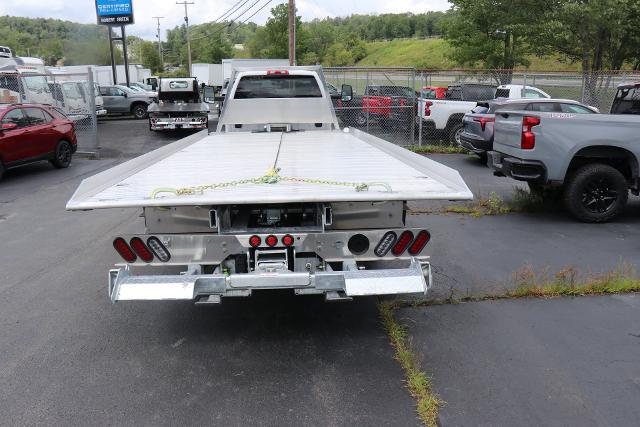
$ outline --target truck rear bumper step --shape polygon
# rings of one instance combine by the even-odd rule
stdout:
[[[416,260],[415,257],[407,268],[371,270],[355,270],[307,273],[290,272],[262,274],[253,273],[245,274],[154,275],[146,276],[132,275],[128,266],[109,271],[109,294],[112,301],[151,300],[190,300],[207,303],[219,303],[222,297],[241,296],[249,296],[254,289],[294,289],[297,294],[325,294],[330,301],[337,295],[342,295],[346,298],[356,296],[421,293],[426,294],[432,284],[430,262]]]

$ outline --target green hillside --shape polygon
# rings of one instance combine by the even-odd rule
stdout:
[[[387,41],[378,41],[367,43],[367,56],[356,64],[360,66],[414,66],[418,68],[443,69],[460,68],[447,57],[451,49],[446,40],[436,38],[430,39],[398,39]],[[579,64],[569,64],[552,57],[530,57],[531,64],[528,69],[534,71],[544,71],[579,70]]]

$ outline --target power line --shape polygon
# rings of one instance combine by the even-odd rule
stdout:
[[[266,3],[251,15],[239,24],[243,24],[245,23],[254,16],[262,10],[274,0],[268,0]]]
[[[206,38],[211,37],[225,30],[230,28],[235,23],[237,24],[236,28],[240,25],[247,21],[247,19],[238,25],[235,21],[237,20],[247,13],[257,5],[261,0],[256,0],[252,4],[242,11],[229,22],[221,28],[217,29],[213,32],[209,32],[208,30],[202,30],[205,34],[202,36],[192,39],[192,41],[200,40]],[[241,6],[241,7],[249,1],[250,0],[245,0]],[[255,15],[257,11],[256,12],[249,17],[249,18]],[[258,10],[258,11],[265,7],[264,6]],[[224,22],[219,24],[225,24]]]

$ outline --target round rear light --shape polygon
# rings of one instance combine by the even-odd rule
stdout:
[[[362,234],[356,234],[351,237],[348,242],[348,250],[355,255],[361,255],[365,253],[369,250],[370,243],[368,238]]]
[[[293,245],[294,241],[294,238],[290,235],[285,235],[282,239],[282,241],[283,245],[288,246],[289,246]]]
[[[259,247],[261,243],[261,239],[259,236],[255,235],[254,235],[250,237],[249,242],[250,246],[254,248],[255,248]]]
[[[265,240],[265,241],[268,246],[273,247],[277,245],[278,241],[277,237],[273,235],[269,235]]]

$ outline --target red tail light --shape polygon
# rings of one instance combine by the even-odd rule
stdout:
[[[251,247],[256,248],[260,246],[261,242],[262,242],[260,237],[256,235],[254,235],[249,238],[249,243]]]
[[[133,237],[130,242],[130,245],[133,250],[143,261],[148,263],[152,261],[154,257],[153,253],[152,253],[141,239],[137,237]]]
[[[399,102],[400,106],[404,107],[402,106],[406,106],[407,102],[407,100],[405,99],[400,99],[401,100]]]
[[[115,249],[118,253],[126,262],[131,263],[135,262],[137,258],[136,254],[132,250],[124,239],[119,237],[113,241],[113,245]]]
[[[430,234],[427,230],[423,230],[419,232],[414,241],[411,245],[408,250],[409,254],[413,255],[417,255],[423,250],[426,245],[430,240]]]
[[[414,236],[412,232],[407,230],[401,234],[393,248],[391,253],[395,256],[399,256],[402,255],[413,240]]]
[[[340,99],[338,99],[336,104],[338,108],[342,108],[343,106],[342,100]]]
[[[430,116],[431,113],[430,108],[433,104],[433,102],[431,101],[425,101],[424,114],[424,116]]]
[[[294,238],[290,235],[286,235],[282,237],[282,241],[283,245],[288,247],[289,246],[293,245],[294,241]]]
[[[534,149],[535,145],[535,134],[532,132],[532,128],[540,124],[540,118],[531,116],[524,116],[522,126],[521,149],[529,150]]]
[[[273,235],[269,235],[265,240],[265,241],[268,246],[273,247],[277,245],[278,241],[277,237]]]
[[[481,118],[474,118],[473,120],[480,123],[482,131],[484,131],[487,123],[493,123],[495,120],[495,118],[483,117],[479,117]]]

